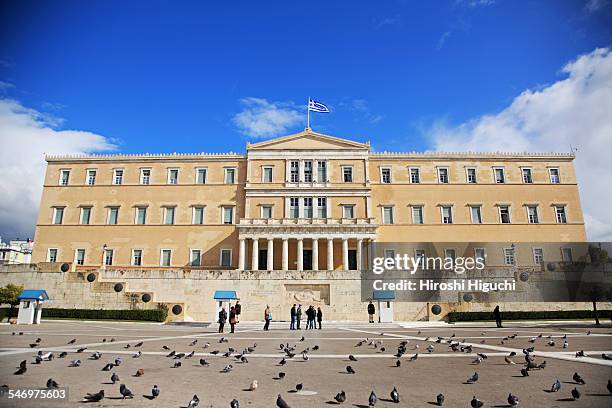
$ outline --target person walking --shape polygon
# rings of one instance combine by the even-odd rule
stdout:
[[[302,310],[302,306],[300,303],[296,311],[296,316],[297,330],[301,330],[301,326],[300,328],[301,322]]]
[[[271,311],[269,305],[267,305],[265,310],[264,313],[265,322],[264,327],[264,331],[268,331],[269,330],[269,326],[272,319],[272,316]]]
[[[227,313],[224,307],[222,307],[222,308],[219,312],[218,317],[219,329],[218,331],[219,333],[223,333],[225,323],[227,319]]]
[[[495,319],[497,328],[502,328],[502,319],[499,305],[496,305],[493,312]]]
[[[241,312],[241,303],[240,305],[239,300],[237,300],[235,305],[235,309],[236,319],[238,323],[238,317],[240,316]]]
[[[370,299],[367,309],[369,317],[369,323],[374,323],[375,306],[374,305]]]
[[[306,310],[305,312],[307,320],[306,323],[306,330],[309,330],[310,328],[311,313],[311,309],[309,305]]]
[[[230,309],[229,318],[230,327],[231,327],[230,333],[234,333],[235,331],[236,317],[236,313],[235,308],[233,305]]]
[[[297,313],[296,308],[296,304],[293,304],[293,305],[290,311],[291,322],[290,325],[290,330],[295,330],[296,317]]]
[[[318,307],[317,310],[317,314],[316,314],[318,325],[318,329],[321,330],[322,328],[322,319],[323,315],[322,311],[320,307]]]
[[[314,308],[315,307],[311,305],[309,308],[309,321],[308,328],[312,330],[313,329],[315,329],[315,326],[316,312]]]

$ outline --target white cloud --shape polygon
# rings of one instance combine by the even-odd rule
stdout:
[[[436,48],[439,52],[443,47],[447,39],[451,37],[452,33],[452,31],[450,30],[445,32],[444,32],[439,39]]]
[[[9,89],[14,88],[14,85],[11,83],[3,81],[0,81],[0,91],[5,91]]]
[[[233,117],[233,122],[240,132],[250,137],[261,138],[266,137],[283,135],[296,126],[305,122],[305,114],[300,112],[292,102],[271,102],[263,98],[248,97],[239,100],[244,109]]]
[[[75,154],[114,150],[116,146],[103,136],[91,132],[72,130],[57,130],[58,126],[63,123],[62,119],[25,107],[17,101],[9,99],[0,99],[0,236],[7,239],[18,237],[33,237],[46,165],[43,154]]]
[[[588,0],[585,5],[584,7],[586,12],[589,13],[593,13],[608,6],[612,3],[610,0]]]
[[[427,132],[436,150],[455,151],[553,151],[568,152],[571,146],[578,148],[575,163],[589,240],[601,240],[612,241],[612,217],[610,211],[612,192],[608,175],[612,173],[610,149],[612,145],[612,53],[609,49],[597,49],[590,53],[579,57],[562,68],[564,78],[550,85],[537,90],[526,90],[514,99],[511,104],[500,112],[482,116],[456,126],[441,122],[435,124]]]

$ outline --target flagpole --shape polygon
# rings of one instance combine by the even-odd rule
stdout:
[[[310,97],[308,97],[307,110],[307,129],[311,128],[310,127],[310,114],[309,116],[310,111],[309,107],[310,101]]]

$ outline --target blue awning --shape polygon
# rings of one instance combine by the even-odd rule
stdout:
[[[239,299],[236,294],[236,291],[215,291],[214,295],[214,299],[217,300],[239,300]]]
[[[18,296],[18,300],[49,300],[49,296],[45,290],[40,290],[24,289]]]
[[[373,291],[373,300],[387,301],[391,300],[395,300],[395,292],[391,290],[377,290]]]

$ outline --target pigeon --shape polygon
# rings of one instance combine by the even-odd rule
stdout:
[[[336,394],[336,395],[334,398],[335,401],[339,403],[342,403],[346,401],[346,394],[343,390]]]
[[[586,383],[582,377],[576,372],[575,372],[572,378],[573,378],[574,382],[575,382],[582,385],[586,384]]]
[[[358,361],[351,353],[348,357],[350,361]]]
[[[546,360],[545,360],[543,361],[541,362],[543,363],[538,364],[537,367],[539,369],[545,369],[546,365]]]
[[[71,340],[66,344],[75,344],[76,340],[76,338],[75,338]]]
[[[113,372],[110,379],[113,384],[113,385],[118,381],[120,381],[119,375],[114,372]]]
[[[473,398],[470,403],[471,407],[474,408],[480,408],[484,406],[484,402],[480,400],[478,400],[474,395]]]
[[[38,338],[34,341],[37,343],[41,343],[42,341],[42,339],[40,338]]]
[[[199,399],[197,395],[194,395],[192,399],[189,402],[187,406],[187,408],[194,408],[198,406],[200,400]]]
[[[468,384],[472,384],[477,382],[479,378],[479,376],[477,372],[476,372],[469,378],[468,378],[467,382]]]
[[[61,352],[58,357],[61,358],[62,358],[66,357],[68,353],[66,352]]]
[[[87,348],[88,347],[83,347],[78,349],[77,350],[76,352],[78,353],[81,353],[85,351]]]
[[[444,404],[445,396],[441,393],[436,396],[436,402],[438,406],[442,406]]]
[[[560,383],[559,379],[555,379],[557,380],[552,384],[550,392],[558,392],[560,390],[561,386],[561,381]]]
[[[239,408],[239,403],[237,399],[232,399],[234,400],[230,401],[230,408]]]
[[[143,344],[143,342],[140,342],[134,345],[134,347],[138,348],[136,347],[141,347]]]
[[[156,385],[154,385],[151,391],[151,394],[152,398],[155,398],[159,396],[160,394],[160,390],[158,386]]]
[[[281,358],[283,359],[279,362],[279,365],[285,365],[286,363],[286,362],[285,358]]]
[[[132,356],[134,358],[138,358],[142,356],[142,352],[140,351],[139,351]]]
[[[564,341],[563,345],[563,349],[567,349],[569,345],[567,341]]]
[[[581,395],[580,391],[576,388],[575,388],[573,389],[572,389],[571,393],[573,400],[577,400],[579,399]]]
[[[199,339],[194,339],[190,344],[190,346],[195,346],[197,344],[198,340]]]
[[[199,364],[203,366],[207,366],[210,364],[204,359],[202,358],[198,361],[201,363]]]
[[[318,345],[314,345],[312,349],[314,351],[315,351],[319,350],[319,346]]]
[[[177,368],[181,367],[182,364],[181,361],[177,361],[179,360],[175,361],[172,368]]]
[[[190,353],[186,355],[185,354],[185,359],[187,359],[192,358],[195,354],[195,350]]]
[[[517,396],[510,393],[509,392],[507,399],[508,404],[511,406],[515,406],[519,405],[520,402],[518,397]]]
[[[224,369],[220,371],[223,373],[227,373],[231,372],[231,371],[233,367],[230,363],[229,365],[227,365],[223,368]]]
[[[521,368],[521,372],[520,370],[522,376],[524,377],[529,376],[529,370],[526,368]]]
[[[306,353],[303,353],[302,357],[304,361],[308,361],[309,359],[309,358]]]
[[[301,391],[303,388],[303,383],[298,383],[300,384],[296,384],[295,388],[297,392]]]
[[[168,355],[165,356],[167,357],[174,357],[176,353],[173,349]]]
[[[276,402],[276,406],[279,408],[290,408],[290,407],[280,394],[278,394]]]
[[[168,346],[164,345],[163,347],[162,345],[162,349],[167,351],[170,350]]]
[[[409,361],[416,361],[418,358],[418,353],[415,354],[411,357],[410,357]]]
[[[121,365],[121,364],[123,361],[123,359],[119,357],[120,358],[116,358],[114,362],[114,365],[117,366]]]
[[[106,364],[102,369],[102,371],[111,371],[114,366],[114,364],[109,362],[109,363]]]
[[[505,356],[504,360],[506,364],[514,365],[517,364],[513,361],[507,356]]]
[[[119,389],[121,396],[122,394],[123,399],[128,398],[133,398],[134,395],[133,395],[132,391],[128,389],[125,385],[126,384],[121,384]]]
[[[393,402],[395,403],[399,403],[400,401],[400,397],[398,392],[396,388],[397,387],[394,387],[390,394],[390,396]]]
[[[370,407],[374,407],[376,403],[378,398],[377,397],[374,391],[371,391],[371,393],[368,400],[369,404]]]
[[[81,360],[77,359],[76,360],[72,360],[69,366],[72,367],[79,367],[81,364]]]
[[[398,359],[396,362],[396,367],[400,367],[401,365],[401,361]]]
[[[89,393],[84,396],[84,400],[88,402],[97,402],[101,401],[104,397],[104,390],[101,390],[97,393],[93,394]]]
[[[136,372],[135,375],[136,377],[140,377],[144,375],[144,370],[143,368],[139,368]]]
[[[99,352],[95,352],[91,355],[90,359],[97,360],[98,360],[101,358],[102,354]]]
[[[43,360],[41,356],[40,355],[36,355],[35,358],[34,364],[41,364],[41,363]]]
[[[283,379],[286,375],[286,373],[284,372],[279,372],[278,377],[279,379]]]
[[[253,380],[251,384],[250,385],[249,389],[250,391],[254,391],[257,390],[258,386],[258,382],[257,380]]]
[[[184,357],[185,357],[185,353],[178,353],[174,355],[174,359],[180,359]]]
[[[131,346],[128,342],[124,347],[126,349],[132,348],[131,347]]]
[[[351,374],[355,374],[356,373],[354,369],[353,369],[349,364],[346,368],[347,373]]]
[[[59,386],[57,382],[51,378],[49,378],[46,383],[46,388],[58,388]]]
[[[576,358],[581,357],[588,357],[586,353],[585,354],[584,350],[581,350],[577,352],[576,351],[575,356]]]
[[[39,351],[40,354],[38,355],[40,356],[42,360],[46,360],[48,361],[52,360],[54,356],[52,352],[50,352],[42,354],[42,353],[43,352]]]
[[[305,338],[303,335],[299,341],[302,342],[306,341],[305,340]]]
[[[427,348],[426,350],[430,353],[432,353],[433,352],[435,348],[434,348],[433,344],[430,344]]]
[[[607,360],[612,360],[612,355],[606,354],[607,353],[602,353],[602,359]]]
[[[243,357],[240,357],[240,361],[243,363],[248,363],[248,359],[244,356],[241,356]]]

